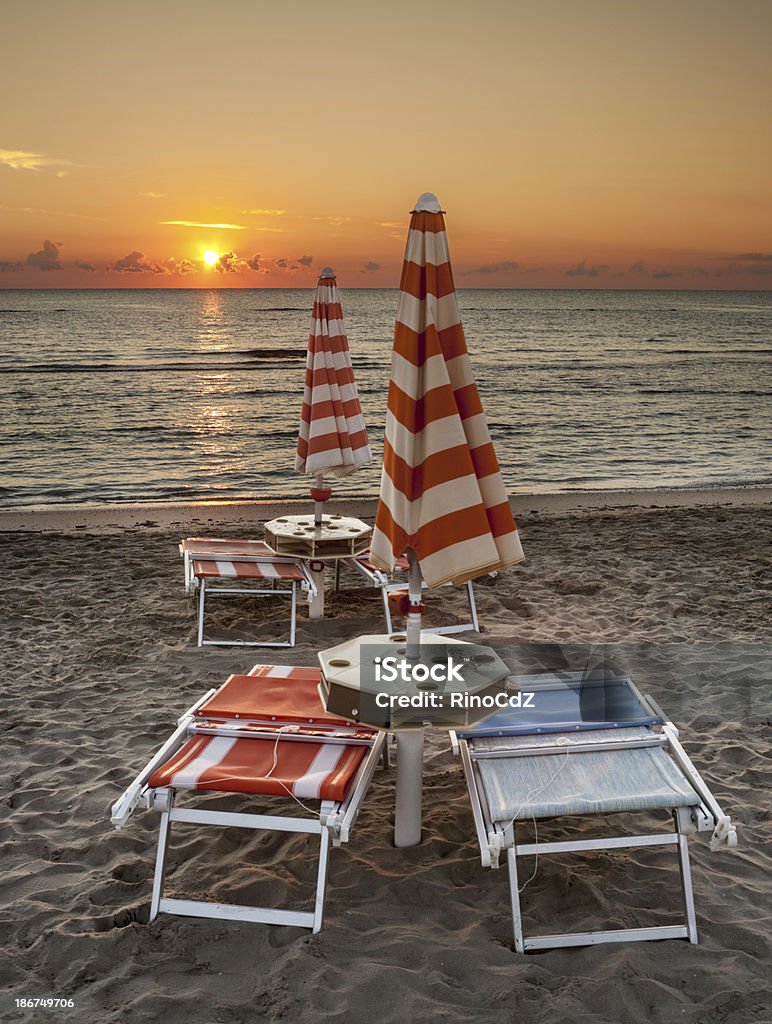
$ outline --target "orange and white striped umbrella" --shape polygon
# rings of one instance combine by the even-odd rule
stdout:
[[[319,278],[315,296],[309,337],[304,394],[295,465],[296,472],[319,478],[328,472],[342,478],[371,461],[372,456],[354,378],[335,275],[331,268],[324,268]]]
[[[396,559],[412,547],[428,586],[462,582],[521,561],[524,556],[473,376],[455,293],[443,214],[434,194],[420,196],[410,223],[402,273],[389,388],[381,487],[370,557],[378,567],[391,571]]]

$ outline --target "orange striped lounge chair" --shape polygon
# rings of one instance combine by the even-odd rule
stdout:
[[[386,624],[386,633],[394,633],[392,622],[393,614],[405,615],[408,592],[407,581],[395,580],[382,570],[375,566],[369,557],[369,552],[365,552],[357,556],[344,561],[367,580],[373,587],[380,588]],[[427,628],[426,632],[442,635],[471,631],[479,632],[479,622],[473,586],[471,580],[463,584],[466,590],[470,617],[470,622],[443,626]],[[404,573],[408,571],[408,559],[403,556],[395,561],[394,571]],[[425,580],[422,585],[424,590],[428,587]]]
[[[318,690],[319,668],[257,665],[246,675],[232,675],[218,690],[211,690],[182,716],[176,729],[111,808],[111,822],[120,830],[138,807],[160,811],[160,826],[149,919],[154,920],[159,913],[296,926],[318,932],[322,926],[329,846],[347,842],[382,751],[385,734],[330,716],[323,709]],[[164,897],[167,855],[171,826],[176,822],[318,836],[319,848],[314,907],[310,912]],[[234,811],[175,806],[179,793],[197,797],[213,794],[238,794],[251,809]],[[263,806],[277,797],[295,805],[295,814],[274,815],[262,813]],[[318,818],[308,804],[319,803]]]
[[[186,593],[191,593],[198,587],[198,615],[197,646],[269,646],[273,647],[294,646],[296,633],[298,588],[312,599],[317,593],[316,585],[304,562],[290,557],[278,556],[262,541],[245,541],[204,538],[188,538],[180,542],[179,549],[184,560]],[[205,639],[204,630],[207,597],[246,593],[251,596],[290,600],[290,632],[288,641],[238,640]]]

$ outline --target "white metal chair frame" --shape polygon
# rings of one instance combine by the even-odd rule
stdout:
[[[255,742],[286,741],[366,745],[369,749],[342,801],[321,800],[319,820],[300,817],[228,812],[174,807],[176,790],[171,787],[152,789],[146,785],[155,770],[167,762],[192,735],[201,734],[245,737],[250,734],[232,723],[199,725],[194,712],[217,692],[212,688],[179,719],[177,729],[139,774],[111,809],[111,822],[120,830],[137,807],[152,808],[161,812],[161,816],[149,920],[153,921],[159,913],[303,927],[319,933],[323,918],[329,845],[338,846],[347,841],[381,754],[386,733],[376,733],[371,740],[345,736],[345,731],[337,730],[328,737],[320,739],[318,725],[314,734],[303,736],[301,727],[293,723],[293,733],[279,731],[281,722],[260,732],[260,739],[250,736]],[[274,831],[296,832],[319,836],[320,840],[314,911],[295,911],[203,901],[165,898],[163,894],[169,836],[173,822]]]
[[[391,611],[389,604],[389,595],[394,592],[407,591],[408,583],[393,581],[388,574],[375,568],[371,569],[356,558],[342,560],[362,575],[373,586],[380,589],[383,604],[386,626],[386,632],[390,634],[394,632]],[[479,632],[479,622],[473,586],[471,579],[464,584],[466,590],[471,621],[467,623],[436,627],[428,627],[421,632],[440,635],[449,635],[469,631]],[[339,568],[336,567],[336,587],[339,581]],[[426,581],[422,581],[422,589],[427,589]]]
[[[649,728],[650,735],[643,739],[610,739],[602,742],[575,743],[568,747],[558,744],[490,750],[475,750],[473,738],[462,738],[455,731],[450,734],[454,753],[460,755],[466,779],[483,866],[498,869],[502,852],[506,854],[508,868],[515,951],[522,953],[543,949],[628,941],[685,938],[695,945],[698,940],[687,836],[696,831],[713,830],[710,844],[712,851],[722,845],[733,847],[737,845],[737,832],[679,742],[677,729],[648,694],[645,698],[630,684],[646,709],[665,720],[663,726]],[[523,843],[518,841],[514,822],[492,821],[477,763],[487,757],[573,756],[583,751],[621,749],[648,745],[662,746],[673,759],[692,787],[698,800],[695,806],[672,808],[674,831],[568,841]],[[519,889],[518,858],[526,856],[654,846],[677,846],[685,925],[679,925],[532,936],[524,935]],[[527,689],[536,690],[539,684],[527,679]]]
[[[196,577],[191,558],[191,570],[199,587],[198,607],[197,646],[246,646],[269,647],[291,647],[295,645],[296,633],[298,588],[307,593],[309,602],[317,595],[317,586],[304,563],[295,559],[270,556],[250,556],[232,555],[229,560],[269,565],[288,564],[297,567],[303,575],[303,580],[272,579],[270,587],[254,586],[211,586],[211,580],[219,578]],[[227,595],[238,594],[256,597],[290,598],[290,636],[288,641],[214,640],[204,638],[205,605],[207,597]],[[218,560],[216,556],[194,556],[213,561]],[[238,577],[218,577],[223,579],[233,579]]]

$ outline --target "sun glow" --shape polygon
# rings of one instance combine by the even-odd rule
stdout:
[[[219,254],[212,250],[206,250],[203,254],[203,259],[207,266],[211,267],[215,265],[219,258]]]

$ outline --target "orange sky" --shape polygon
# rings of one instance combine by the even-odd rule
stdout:
[[[301,0],[272,6],[258,0],[169,0],[119,5],[98,0],[3,0],[0,17],[0,287],[311,286],[320,266],[334,265],[342,286],[397,286],[409,212],[419,192],[433,190],[445,205],[457,285],[469,287],[630,287],[769,288],[772,284],[772,134],[768,129],[772,79],[769,51],[772,5],[768,0],[520,0],[369,3]],[[201,260],[206,249],[227,255],[211,270]]]

